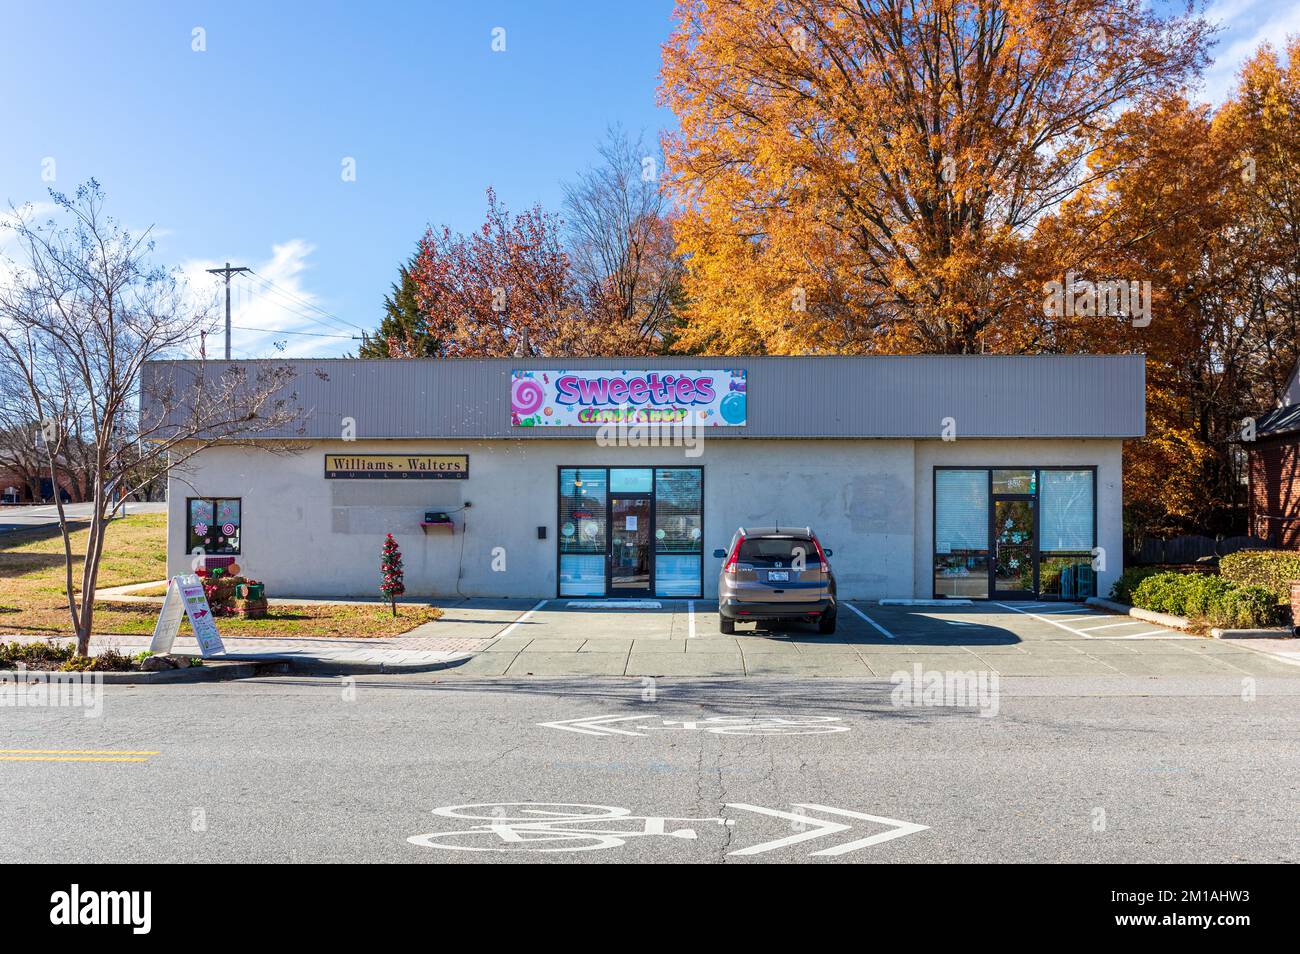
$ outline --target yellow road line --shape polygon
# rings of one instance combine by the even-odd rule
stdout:
[[[0,749],[0,755],[101,755],[124,756],[148,756],[160,754],[159,751],[111,750],[59,750],[37,749]]]
[[[0,761],[43,762],[133,762],[140,763],[149,761],[147,757],[117,757],[95,756],[24,756],[0,755]]]

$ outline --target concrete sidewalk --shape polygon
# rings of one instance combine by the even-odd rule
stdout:
[[[466,599],[450,600],[404,600],[399,602],[433,605],[443,610],[443,616],[395,637],[354,639],[326,637],[222,637],[227,650],[224,659],[262,662],[289,661],[296,671],[407,672],[426,671],[458,665],[488,645],[497,634],[507,631],[537,603],[531,600]],[[91,654],[113,648],[125,654],[134,654],[148,649],[151,636],[97,635],[91,639]],[[132,591],[165,584],[165,580],[104,589],[99,596],[108,601],[162,605],[162,596],[137,596]],[[383,601],[298,598],[272,598],[269,603],[283,605],[336,604],[377,605]],[[172,652],[198,656],[198,645],[191,636],[177,636]]]
[[[403,638],[354,640],[342,639],[255,638],[223,637],[226,653],[214,659],[260,662],[288,661],[298,670],[322,669],[361,672],[425,671],[459,663],[470,658],[485,641],[457,639],[438,640],[426,638],[407,640]],[[151,641],[147,637],[97,636],[92,638],[90,649],[92,656],[111,648],[129,656],[147,650]],[[200,651],[193,637],[176,637],[171,651],[176,654],[199,656]]]

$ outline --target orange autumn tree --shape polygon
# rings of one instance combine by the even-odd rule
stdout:
[[[1084,162],[1105,143],[1117,104],[1146,100],[1177,86],[1203,65],[1207,26],[1194,16],[1163,17],[1123,0],[1031,0],[983,2],[868,0],[853,4],[815,0],[679,0],[674,31],[664,50],[661,96],[678,116],[680,131],[664,139],[672,186],[682,208],[676,240],[689,265],[684,288],[692,310],[679,346],[725,353],[969,352],[1024,349],[1021,316],[1037,304],[1039,293],[1022,272],[1036,222],[1101,172]]]
[[[1089,184],[1037,229],[1038,270],[1044,279],[1063,262],[1080,277],[1150,281],[1154,299],[1149,324],[1108,315],[1075,315],[1066,321],[1042,315],[1033,321],[1035,349],[1068,351],[1139,351],[1147,355],[1147,436],[1127,447],[1125,491],[1131,527],[1160,532],[1244,533],[1240,438],[1242,421],[1270,408],[1277,399],[1300,351],[1300,137],[1294,119],[1300,112],[1300,41],[1291,42],[1288,66],[1265,46],[1242,69],[1240,83],[1219,111],[1175,97],[1123,114],[1092,166],[1113,173]]]
[[[1237,88],[1215,117],[1215,129],[1226,150],[1235,175],[1234,190],[1239,198],[1234,214],[1233,235],[1242,251],[1244,312],[1248,317],[1259,368],[1255,399],[1259,407],[1269,406],[1281,398],[1300,349],[1300,35],[1289,38],[1284,59],[1266,43],[1242,66]]]
[[[1236,178],[1226,143],[1215,132],[1210,108],[1173,97],[1152,108],[1128,111],[1115,125],[1105,148],[1092,158],[1091,167],[1113,170],[1113,178],[1091,182],[1037,229],[1036,256],[1027,264],[1045,284],[1072,277],[1076,296],[1107,281],[1149,283],[1149,314],[1081,313],[1055,315],[1047,300],[1027,324],[1032,349],[1065,352],[1138,352],[1146,355],[1147,395],[1147,437],[1127,445],[1125,494],[1131,528],[1171,532],[1182,528],[1211,530],[1230,490],[1230,475],[1215,468],[1228,457],[1221,402],[1232,402],[1233,382],[1249,361],[1239,316],[1239,264],[1228,232],[1237,208]],[[1226,453],[1216,455],[1216,440]]]

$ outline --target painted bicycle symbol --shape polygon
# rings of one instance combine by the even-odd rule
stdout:
[[[729,826],[734,822],[721,818],[687,818],[633,815],[627,808],[575,803],[516,803],[458,805],[437,808],[432,812],[439,817],[482,822],[469,828],[410,836],[407,841],[418,846],[463,851],[497,851],[566,852],[604,849],[622,846],[628,839],[653,836],[692,840],[698,837],[694,827],[674,827],[707,824]]]
[[[436,807],[432,813],[442,819],[476,823],[465,827],[410,836],[406,840],[415,846],[445,850],[484,852],[574,852],[617,848],[637,838],[668,838],[680,841],[696,841],[698,827],[709,826],[731,829],[736,821],[723,817],[688,817],[661,815],[634,815],[629,808],[581,803],[502,802]],[[785,849],[808,842],[819,842],[808,857],[836,857],[926,830],[928,826],[816,803],[795,803],[792,811],[740,802],[723,804],[723,809],[750,818],[750,824],[768,818],[786,826],[780,837],[728,851],[729,856],[750,856]],[[863,823],[882,830],[862,836],[857,829]]]

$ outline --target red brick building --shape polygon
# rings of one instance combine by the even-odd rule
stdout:
[[[53,502],[53,484],[47,471],[37,479],[37,486],[34,490],[24,477],[0,463],[0,504],[26,504],[48,502]],[[76,502],[83,499],[82,493],[70,476],[61,472],[59,476],[59,481],[65,500]]]
[[[1280,548],[1300,550],[1300,364],[1296,366],[1281,407],[1256,419],[1255,441],[1247,444],[1249,459],[1249,509],[1250,533]]]

